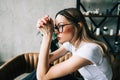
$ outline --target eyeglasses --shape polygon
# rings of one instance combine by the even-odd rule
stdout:
[[[67,25],[72,25],[70,24],[59,24],[56,26],[55,24],[54,31],[58,30],[57,31],[61,33],[63,32],[63,27],[65,27]]]

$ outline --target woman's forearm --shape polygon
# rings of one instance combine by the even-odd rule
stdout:
[[[38,64],[37,69],[37,79],[39,80],[43,80],[43,79],[47,72],[49,68],[49,51],[51,43],[52,37],[51,39],[51,35],[44,35],[43,37],[41,46],[40,51]]]
[[[42,32],[43,36],[42,42],[40,50],[39,58],[37,68],[37,80],[47,80],[45,79],[44,78],[44,77],[48,71],[49,67],[49,51],[51,43],[52,38],[53,28],[54,24],[52,19],[47,15],[45,16],[39,20],[38,19],[37,25],[38,26],[36,26],[39,31]]]

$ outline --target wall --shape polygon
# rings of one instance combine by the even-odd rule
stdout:
[[[46,14],[49,14],[53,19],[55,15],[59,10],[60,10],[64,8],[71,7],[76,7],[76,0],[60,0],[62,1],[56,0],[21,0],[0,0],[0,61],[5,61],[15,56],[24,52],[39,52],[40,42],[41,44],[41,36],[39,35],[37,35],[36,24],[37,20]]]

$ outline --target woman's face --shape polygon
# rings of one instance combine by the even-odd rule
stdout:
[[[65,17],[61,15],[57,15],[56,19],[55,20],[55,24],[57,28],[57,29],[54,31],[58,33],[55,34],[57,34],[57,38],[58,40],[61,44],[67,41],[71,42],[69,41],[72,40],[72,39],[74,35],[74,29],[75,31],[73,24],[68,21]],[[58,29],[59,29],[60,30],[58,30]],[[56,31],[56,30],[57,30],[57,31]]]

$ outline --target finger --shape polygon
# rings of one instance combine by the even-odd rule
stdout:
[[[41,23],[37,23],[36,26],[38,28],[42,28],[43,27],[43,23],[39,22]]]
[[[49,17],[50,16],[46,15],[42,18],[41,17],[41,21],[46,25],[48,22],[49,24],[50,19],[49,21]]]
[[[40,19],[37,21],[37,23],[36,27],[39,27],[37,28],[43,27],[45,23]]]
[[[52,18],[49,18],[50,24],[54,25],[54,20],[53,22]]]
[[[51,24],[51,20],[53,19],[48,16],[50,15],[45,15],[44,19],[48,22],[47,23]]]
[[[45,15],[44,18],[46,21],[49,21],[49,17],[50,19],[49,15]]]
[[[43,19],[42,17],[41,21],[41,23],[42,21],[45,26],[48,22],[44,17]]]

